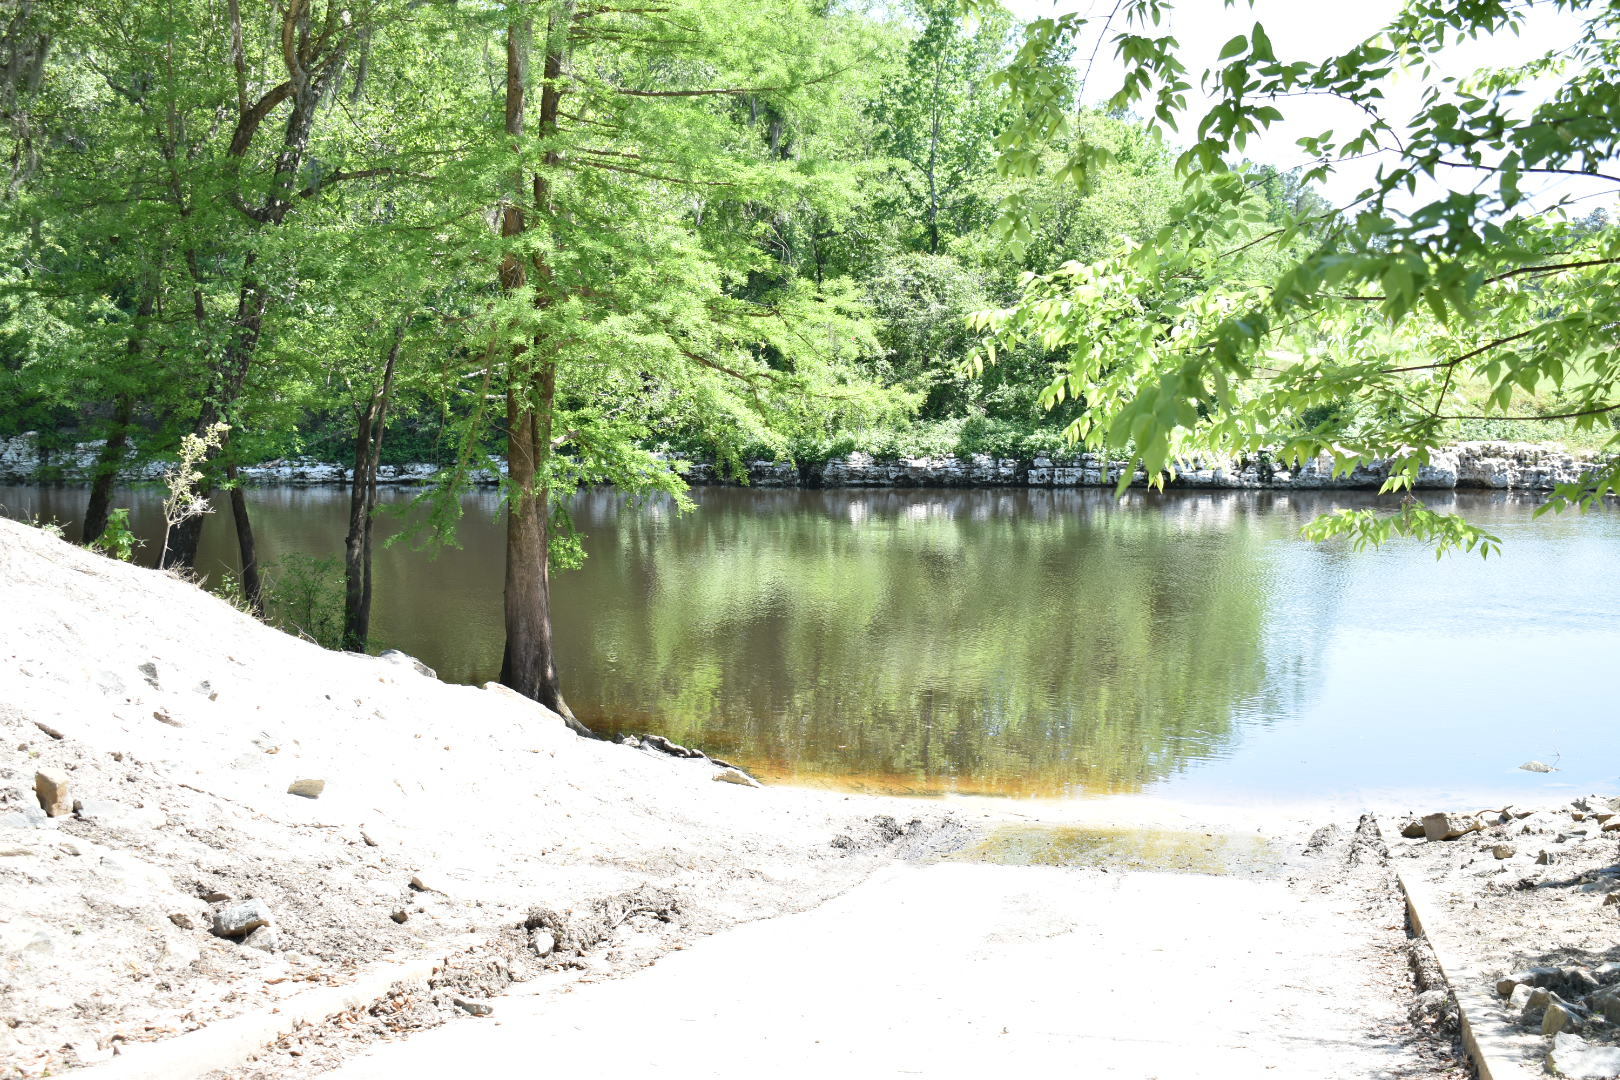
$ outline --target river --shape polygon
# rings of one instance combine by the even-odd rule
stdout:
[[[1504,799],[1617,789],[1620,743],[1611,666],[1620,655],[1620,515],[1610,512],[1532,519],[1534,499],[1496,495],[1437,495],[1430,505],[1465,512],[1504,537],[1502,558],[1446,557],[1404,541],[1367,554],[1298,539],[1299,525],[1335,505],[1368,505],[1371,496],[1350,493],[1136,492],[1121,500],[1101,490],[762,491],[700,487],[694,512],[591,490],[571,505],[589,555],[582,568],[555,575],[555,613],[565,693],[583,722],[604,733],[653,731],[745,764],[766,779],[867,791],[1057,797],[1142,792],[1183,798]],[[457,548],[426,552],[405,540],[377,550],[374,645],[409,651],[452,681],[487,681],[499,669],[502,537],[492,492],[468,497]],[[339,554],[348,500],[338,488],[250,488],[261,558],[269,564],[290,552]],[[4,514],[73,522],[85,497],[78,488],[0,487]],[[155,490],[121,491],[113,504],[131,506],[150,561],[160,529]],[[235,557],[228,513],[207,528],[200,566],[215,575]],[[403,528],[411,491],[385,491],[384,537]],[[1550,775],[1518,770],[1529,758],[1557,764]]]

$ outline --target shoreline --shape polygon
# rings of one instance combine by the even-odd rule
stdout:
[[[878,458],[858,452],[818,463],[757,460],[746,462],[747,482],[722,476],[711,463],[687,462],[686,480],[693,486],[746,486],[771,489],[972,488],[1106,488],[1115,486],[1129,465],[1095,453],[1020,458],[991,456]],[[1478,441],[1458,443],[1434,455],[1433,463],[1420,469],[1415,489],[1543,492],[1577,481],[1602,465],[1600,460],[1579,457],[1554,444]],[[1378,490],[1388,477],[1388,462],[1374,462],[1336,477],[1326,456],[1291,469],[1262,456],[1221,461],[1193,459],[1181,463],[1165,489],[1226,490]],[[100,447],[97,443],[78,443],[72,451],[51,453],[40,449],[36,432],[0,440],[0,483],[63,484],[87,482]],[[347,485],[352,471],[344,465],[310,459],[280,459],[238,469],[247,485]],[[380,466],[377,483],[386,486],[424,486],[431,483],[441,468],[429,462]],[[160,479],[166,462],[149,462],[120,470],[121,484]],[[474,473],[474,483],[491,487],[500,477],[481,469]],[[1147,475],[1137,468],[1131,487],[1146,487]]]

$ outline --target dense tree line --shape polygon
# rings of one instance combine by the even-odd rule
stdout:
[[[243,463],[318,448],[353,465],[352,514],[345,550],[348,648],[366,646],[376,468],[408,452],[442,464],[432,524],[447,536],[475,469],[504,470],[508,528],[506,682],[568,714],[551,658],[547,574],[579,553],[559,497],[585,484],[680,492],[673,456],[702,456],[734,469],[747,456],[824,454],[845,446],[989,449],[1057,429],[1034,404],[1049,365],[1037,348],[987,381],[967,377],[969,312],[1013,298],[1019,275],[1052,252],[1101,252],[1114,236],[1158,225],[1174,191],[1168,153],[1129,118],[1095,116],[1086,130],[1118,147],[1120,167],[1106,196],[1079,198],[1063,184],[1000,179],[993,165],[1009,98],[992,80],[1017,49],[1017,27],[1003,11],[964,21],[951,3],[926,0],[880,15],[804,0],[689,0],[639,7],[575,1],[487,4],[401,0],[187,0],[166,6],[99,0],[69,7],[12,1],[7,7],[0,56],[8,167],[0,309],[0,435],[35,429],[57,443],[102,439],[84,522],[87,543],[105,528],[115,479],[134,454],[168,457],[184,435],[226,432],[200,463],[199,492],[231,503],[247,602],[260,605],[250,513],[234,474]],[[1028,258],[1009,258],[989,234],[1009,187],[1051,209]],[[177,523],[160,555],[166,566],[193,566],[205,514]]]

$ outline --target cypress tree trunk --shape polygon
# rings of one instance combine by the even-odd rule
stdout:
[[[91,485],[81,533],[81,543],[88,545],[100,538],[106,528],[110,511],[110,496],[127,447],[128,431],[132,419],[134,399],[132,395],[125,393],[118,396],[108,435],[93,467]]]
[[[500,682],[557,712],[577,734],[592,734],[576,720],[563,697],[556,667],[549,592],[550,492],[546,479],[555,404],[557,361],[544,342],[537,349],[515,348],[509,361],[507,399],[509,492],[504,593],[505,645]],[[509,26],[507,41],[506,132],[520,138],[524,130],[528,53],[533,24],[517,20]],[[571,22],[571,5],[566,5],[554,20],[548,39],[538,120],[543,135],[555,132],[561,101],[560,78],[566,58],[566,25],[557,33],[556,21]],[[500,268],[502,286],[510,293],[526,287],[528,268],[516,256],[507,255]],[[522,207],[508,203],[502,214],[501,235],[508,238],[520,235],[528,228]],[[550,202],[549,182],[538,172],[532,179],[535,207],[547,207]],[[534,269],[542,284],[549,278],[548,266],[536,259]],[[550,302],[543,289],[536,291],[536,305],[543,306]],[[555,152],[547,154],[547,164],[556,164]]]
[[[227,479],[231,481],[230,500],[237,533],[243,591],[254,613],[261,619],[264,615],[262,584],[257,561],[256,545],[243,490],[237,479],[235,466],[228,466],[226,470]]]
[[[387,413],[396,366],[407,324],[400,322],[386,362],[380,389],[372,394],[358,416],[348,531],[345,544],[345,616],[343,647],[346,651],[365,652],[368,644],[372,591],[373,524],[377,499],[377,478]]]

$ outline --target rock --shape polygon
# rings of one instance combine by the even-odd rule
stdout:
[[[72,804],[69,794],[69,782],[66,773],[55,769],[43,769],[36,772],[34,784],[37,798],[43,811],[50,817],[60,817],[69,815],[72,810]]]
[[[1536,863],[1539,865],[1553,865],[1557,863],[1559,858],[1557,853],[1543,850],[1537,854]]]
[[[1425,837],[1425,827],[1420,819],[1414,817],[1409,819],[1401,826],[1400,835],[1405,838],[1414,839]]]
[[[456,1006],[471,1015],[477,1017],[490,1017],[493,1013],[493,1007],[487,1003],[457,997],[452,999]]]
[[[1524,984],[1516,984],[1509,995],[1508,1008],[1522,1013],[1529,1000],[1530,996],[1534,991],[1534,987]]]
[[[1422,820],[1425,836],[1429,841],[1450,840],[1480,829],[1479,820],[1459,815],[1453,815],[1442,812],[1425,815]]]
[[[190,914],[186,912],[172,912],[168,916],[171,922],[178,928],[189,930],[196,928],[195,922]]]
[[[1563,1031],[1579,1031],[1581,1024],[1580,1017],[1567,1006],[1559,1002],[1550,1002],[1544,1014],[1541,1031],[1544,1036],[1554,1036]]]
[[[1518,852],[1514,846],[1506,844],[1497,844],[1490,848],[1491,853],[1497,860],[1504,860],[1513,857]]]
[[[1537,760],[1533,760],[1520,765],[1519,769],[1526,771],[1538,773],[1550,773],[1556,771],[1555,767],[1546,764]]]
[[[444,890],[438,886],[437,880],[429,876],[425,877],[420,874],[414,874],[409,881],[409,886],[414,890],[422,892],[435,892],[444,895]]]
[[[271,923],[271,914],[267,905],[260,899],[252,899],[227,906],[216,912],[213,919],[213,931],[218,937],[241,938]]]
[[[407,911],[401,909],[393,912],[389,917],[397,924],[403,924],[408,921],[409,915]]]
[[[1600,830],[1604,833],[1611,833],[1620,832],[1620,818],[1611,817],[1610,819],[1602,822]]]
[[[233,898],[231,894],[217,890],[210,890],[201,894],[200,897],[205,903],[221,903],[230,901]]]
[[[274,926],[265,925],[255,930],[242,940],[242,945],[266,952],[273,952],[279,950],[281,943],[281,938],[278,930]]]
[[[549,956],[554,950],[556,946],[556,940],[554,934],[542,929],[535,929],[530,932],[530,945],[537,956],[544,957]]]
[[[44,829],[55,828],[56,824],[44,811],[30,807],[25,807],[19,810],[0,815],[0,828],[33,829]]]
[[[1587,996],[1586,1003],[1591,1011],[1604,1017],[1611,1022],[1620,1024],[1620,986],[1609,986]]]
[[[1620,892],[1607,894],[1601,906],[1607,907],[1620,905]]]
[[[719,770],[712,778],[715,782],[723,782],[757,788],[761,786],[759,782],[739,769],[733,768]]]
[[[310,799],[318,799],[323,792],[326,782],[322,779],[299,779],[290,784],[287,790],[288,793]]]
[[[1574,1080],[1609,1080],[1620,1075],[1620,1047],[1593,1046],[1577,1035],[1564,1032],[1554,1036],[1553,1046],[1547,1056],[1547,1065],[1555,1074]]]
[[[160,708],[156,710],[152,713],[153,718],[166,725],[178,728],[186,727],[184,723],[175,719],[166,711]]]
[[[395,665],[410,668],[420,675],[432,679],[436,679],[436,672],[421,661],[399,650],[389,649],[379,654],[377,658]]]
[[[160,689],[157,669],[155,663],[149,661],[139,665],[138,670],[153,689]]]

